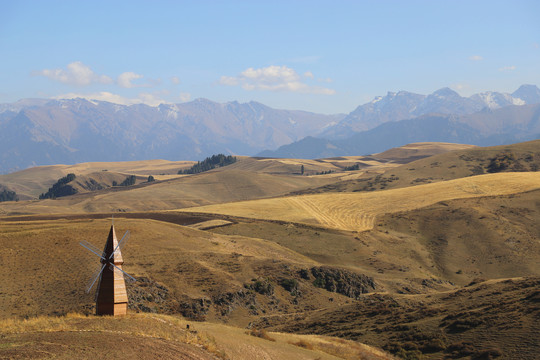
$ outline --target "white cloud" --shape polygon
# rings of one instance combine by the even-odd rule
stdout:
[[[170,103],[166,101],[161,99],[157,95],[149,93],[140,93],[137,98],[126,98],[126,97],[108,92],[99,92],[97,93],[86,94],[76,93],[70,93],[59,95],[52,98],[57,99],[68,99],[81,98],[89,100],[107,101],[108,102],[124,105],[145,104],[151,106],[157,106],[163,103]]]
[[[331,95],[335,94],[335,90],[316,86],[312,86],[302,82],[301,77],[295,70],[285,66],[277,66],[273,65],[265,68],[254,69],[249,67],[236,77],[222,76],[219,82],[223,85],[232,86],[236,86],[240,85],[244,90],[282,91],[317,94],[322,94]],[[307,72],[312,75],[311,72]]]
[[[533,47],[537,49],[539,49],[540,48],[540,44],[538,43],[533,43]]]
[[[483,60],[483,57],[479,55],[474,55],[470,57],[469,56],[469,60],[475,61],[479,61]]]
[[[95,74],[88,66],[79,61],[75,61],[67,65],[66,69],[46,69],[34,72],[33,75],[44,76],[53,80],[68,84],[80,86],[85,86],[94,83],[98,83],[107,84],[112,83],[112,79],[108,76]]]
[[[451,88],[452,88],[457,91],[466,90],[470,88],[470,85],[469,85],[465,83],[460,83],[452,85],[451,84]]]
[[[180,84],[180,80],[179,77],[175,76],[174,76],[170,78],[171,82],[175,85],[176,85]]]
[[[304,77],[310,78],[313,79],[314,77],[313,73],[311,71],[307,71],[304,73]]]
[[[190,93],[182,92],[179,94],[179,98],[181,102],[186,102],[190,100],[191,99],[191,95]]]
[[[122,87],[125,88],[142,87],[149,86],[147,85],[133,84],[132,81],[143,78],[145,76],[132,72],[125,72],[121,74],[120,74],[117,79],[117,84]]]
[[[507,66],[500,68],[499,67],[499,71],[512,71],[516,69],[516,66],[512,65],[511,66]]]

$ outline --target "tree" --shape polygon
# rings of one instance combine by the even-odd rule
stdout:
[[[127,177],[126,178],[120,185],[121,186],[130,186],[135,184],[136,180],[136,176],[135,175],[131,175]]]
[[[76,174],[70,173],[64,177],[60,178],[46,193],[42,193],[39,197],[39,199],[54,199],[58,197],[67,196],[72,195],[77,193],[77,189],[74,188],[68,184],[76,178]]]
[[[147,179],[147,182],[154,182],[155,180],[155,178],[151,175],[149,175]]]
[[[194,174],[203,172],[211,170],[217,167],[221,167],[229,165],[237,161],[236,157],[230,156],[232,155],[226,156],[223,154],[219,154],[217,155],[213,155],[207,158],[201,162],[199,161],[189,169],[179,170],[177,174]]]
[[[0,190],[0,202],[9,201],[18,201],[19,199],[15,191],[11,191],[4,188],[1,192]]]
[[[304,175],[304,169],[305,171],[304,166],[304,165],[301,165],[301,175]]]

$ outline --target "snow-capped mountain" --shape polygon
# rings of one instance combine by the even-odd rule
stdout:
[[[384,97],[379,96],[372,101],[358,107],[339,123],[325,130],[319,137],[334,139],[343,139],[355,132],[366,131],[386,122],[410,119],[428,114],[449,114],[462,115],[471,114],[487,108],[492,110],[512,105],[523,105],[540,103],[540,89],[534,85],[523,85],[512,94],[495,92],[485,92],[466,97],[462,97],[456,92],[448,88],[442,88],[427,96],[403,91],[396,93],[390,92]]]

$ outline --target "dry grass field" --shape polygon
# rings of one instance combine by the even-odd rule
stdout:
[[[0,320],[0,359],[35,359],[90,359],[101,358],[105,352],[108,357],[117,357],[136,359],[179,359],[190,360],[235,359],[245,360],[258,359],[301,359],[310,360],[315,358],[328,360],[337,359],[360,359],[371,360],[392,358],[387,354],[375,348],[354,342],[330,337],[307,335],[293,335],[278,333],[268,333],[265,338],[252,336],[249,331],[220,324],[189,322],[177,317],[154,314],[131,314],[122,318],[84,316],[73,313],[63,317],[40,317],[23,320]]]
[[[319,186],[335,181],[330,178],[317,176],[275,175],[245,171],[212,171],[195,175],[185,176],[175,179],[145,183],[131,187],[117,187],[50,200],[36,200],[0,203],[0,215],[19,214],[37,214],[107,212],[111,213],[120,212],[165,210],[242,200],[271,197],[283,195],[293,191]]]
[[[529,173],[507,173],[491,174],[417,186],[408,188],[365,193],[335,193],[295,196],[213,205],[182,210],[192,212],[213,213],[261,219],[267,219],[321,225],[332,228],[354,231],[362,231],[371,229],[377,216],[384,214],[416,209],[442,201],[464,198],[506,195],[528,191],[540,188],[540,173]]]
[[[110,184],[114,180],[123,179],[128,175],[134,175],[146,178],[151,174],[158,180],[178,177],[177,173],[179,169],[188,168],[195,162],[188,161],[145,160],[147,161],[111,162],[98,162],[84,163],[72,165],[54,165],[33,167],[28,169],[5,175],[0,175],[0,184],[1,184],[16,192],[20,196],[21,200],[34,199],[44,192],[60,178],[70,173],[74,173],[78,176],[88,176],[92,173],[92,179],[100,176],[107,177],[101,180]]]
[[[385,169],[374,174],[366,174],[360,178],[345,179],[323,187],[300,192],[296,194],[306,193],[349,192],[368,191],[401,188],[480,175],[492,172],[517,172],[538,171],[540,167],[540,140],[508,145],[489,147],[468,147],[458,148],[453,151],[447,151],[417,160],[414,159],[414,151],[406,160],[406,164]],[[418,148],[420,144],[412,144],[403,147],[389,150],[383,153],[374,155],[374,157],[382,155],[396,163],[400,161],[401,157],[409,154],[408,147]],[[498,168],[489,168],[495,164],[498,157],[502,166]],[[436,149],[434,143],[430,147],[430,152],[435,153]],[[446,145],[443,150],[449,149]]]
[[[175,175],[181,162],[148,162],[78,165],[80,187],[91,177],[106,183],[129,174],[138,174],[138,185],[91,191],[55,200],[0,202],[0,358],[95,358],[118,342],[113,354],[142,358],[221,359],[390,359],[389,355],[356,341],[382,348],[402,358],[534,359],[540,350],[533,334],[538,334],[540,257],[540,172],[535,171],[539,141],[494,148],[471,148],[466,145],[426,143],[412,144],[368,157],[344,157],[318,160],[242,158],[233,165],[196,175]],[[84,239],[99,248],[105,244],[113,213],[118,237],[129,229],[132,235],[123,251],[124,269],[139,281],[127,284],[131,315],[121,319],[94,317],[94,296],[83,291],[98,264],[97,257],[77,244]],[[29,193],[43,192],[44,178],[52,182],[74,170],[61,166],[36,168],[1,177]],[[494,157],[509,166],[494,174],[484,174]],[[359,170],[343,172],[343,168],[359,163]],[[143,182],[150,173],[159,179],[154,183]],[[372,180],[370,192],[363,188]],[[155,176],[156,169],[167,175]]]

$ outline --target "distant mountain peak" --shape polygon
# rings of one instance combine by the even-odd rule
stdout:
[[[524,84],[519,87],[515,92],[511,94],[514,98],[518,98],[524,101],[525,103],[530,104],[540,103],[540,89],[536,85]]]
[[[453,90],[448,87],[444,87],[434,92],[432,95],[438,97],[461,97],[457,92]]]

